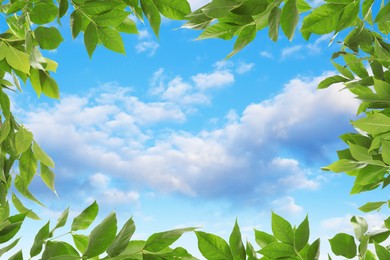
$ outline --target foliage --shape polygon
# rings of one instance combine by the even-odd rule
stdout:
[[[268,28],[268,34],[272,41],[277,41],[281,31],[289,40],[293,39],[302,14],[303,19],[299,30],[306,40],[313,34],[319,35],[334,33],[332,41],[340,34],[346,35],[340,43],[340,50],[332,56],[332,63],[339,74],[326,78],[317,87],[323,89],[340,82],[362,102],[357,112],[362,117],[351,123],[359,131],[340,136],[349,147],[338,152],[339,160],[323,168],[335,172],[344,172],[356,180],[350,194],[357,194],[379,188],[385,189],[390,183],[389,169],[390,165],[390,44],[386,41],[390,30],[390,5],[389,1],[359,0],[328,0],[314,9],[306,0],[214,0],[192,13],[186,0],[60,0],[56,1],[11,0],[0,2],[0,10],[8,28],[0,34],[0,105],[1,109],[0,128],[0,244],[10,243],[0,250],[0,256],[14,248],[20,240],[15,238],[25,218],[39,219],[39,216],[24,206],[20,196],[41,204],[29,190],[29,185],[39,170],[41,179],[54,193],[54,162],[34,140],[31,132],[16,121],[12,113],[8,91],[22,90],[20,80],[25,84],[29,81],[36,94],[58,99],[60,95],[58,85],[51,75],[57,70],[57,63],[43,56],[41,50],[55,50],[64,40],[56,26],[69,13],[72,37],[76,38],[83,34],[84,44],[90,58],[99,45],[119,53],[125,53],[121,34],[137,34],[136,23],[129,17],[135,17],[140,20],[148,20],[153,31],[158,36],[162,15],[170,19],[187,20],[183,27],[202,31],[197,39],[218,38],[229,40],[235,38],[233,50],[227,57],[234,55],[255,39],[258,31]],[[29,253],[31,257],[39,256],[43,259],[134,259],[195,259],[183,248],[170,248],[185,232],[194,232],[198,240],[198,248],[206,259],[258,259],[259,254],[264,259],[319,259],[320,239],[310,242],[308,217],[296,228],[280,216],[272,214],[272,235],[255,229],[255,240],[261,250],[256,250],[250,242],[243,243],[239,227],[236,221],[228,242],[215,235],[189,228],[172,230],[153,234],[145,241],[131,240],[136,225],[130,218],[117,233],[117,217],[113,212],[91,230],[89,235],[80,232],[90,227],[98,214],[98,205],[94,202],[73,220],[69,231],[64,234],[73,238],[73,245],[53,238],[57,229],[64,228],[69,214],[69,208],[64,211],[52,230],[48,221],[37,233]],[[363,218],[354,216],[351,220],[356,237],[342,233],[337,234],[329,241],[334,254],[348,258],[371,259],[390,259],[389,248],[381,245],[390,235],[390,217],[385,222],[385,229],[374,233],[368,232],[368,225]],[[390,206],[390,200],[386,198],[381,201],[367,203],[359,208],[364,212],[376,211],[385,205]],[[13,205],[20,213],[10,217],[10,197]],[[10,259],[23,259],[23,252],[19,251]],[[11,172],[16,161],[18,166],[17,175]],[[10,194],[12,186],[16,192]]]

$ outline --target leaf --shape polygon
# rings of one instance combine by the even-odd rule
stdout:
[[[367,165],[367,166],[359,170],[355,180],[355,184],[360,185],[367,185],[376,184],[384,179],[384,177],[388,171],[387,167],[384,167],[372,165]]]
[[[104,1],[86,1],[80,5],[80,9],[81,9],[83,13],[90,15],[98,15],[106,13],[122,5],[121,1],[116,1],[106,0]]]
[[[115,213],[111,213],[110,215],[105,218],[102,222],[93,229],[90,235],[87,248],[83,255],[83,258],[91,258],[99,255],[106,251],[109,246],[114,240],[116,236],[117,226],[117,221]]]
[[[249,241],[247,241],[246,244],[246,255],[249,257],[246,259],[251,260],[255,260],[257,259],[257,255],[255,250]]]
[[[376,78],[382,80],[384,79],[384,73],[382,64],[376,60],[374,60],[370,62],[370,66],[373,73],[375,77]]]
[[[372,160],[372,156],[370,154],[369,156],[368,150],[367,148],[360,145],[356,145],[352,143],[349,143],[350,150],[351,154],[355,160],[360,161],[365,161]]]
[[[33,134],[29,131],[24,128],[25,127],[20,127],[16,133],[15,134],[15,145],[17,153],[20,154],[24,153],[31,145],[33,140]]]
[[[93,52],[94,52],[99,41],[98,32],[97,33],[97,28],[93,23],[89,23],[84,33],[84,43],[90,58],[92,57]]]
[[[18,70],[26,74],[29,74],[30,66],[29,55],[11,46],[9,46],[8,51],[5,58],[7,62],[13,69]]]
[[[240,230],[237,220],[236,221],[234,227],[229,239],[229,243],[232,255],[234,260],[237,260],[246,259],[246,253],[245,248],[242,242],[242,239]]]
[[[349,80],[339,75],[335,75],[335,76],[328,77],[320,82],[317,88],[318,89],[324,89],[328,87],[333,84],[343,82],[345,82]]]
[[[295,30],[299,20],[299,14],[297,6],[297,1],[295,0],[287,0],[285,4],[282,9],[281,16],[281,26],[284,33],[290,41],[291,41],[294,35]]]
[[[390,99],[390,84],[384,81],[374,78],[374,88],[379,98],[386,101]]]
[[[45,72],[44,71],[40,71],[40,79],[42,91],[46,96],[51,98],[58,99],[60,98],[60,95],[58,86],[56,81]]]
[[[329,240],[333,253],[338,256],[343,256],[350,259],[356,256],[357,252],[357,247],[355,243],[354,238],[350,235],[343,233],[337,233],[333,238]]]
[[[8,119],[10,116],[10,100],[7,94],[0,90],[0,104],[2,112],[4,116],[4,117]]]
[[[82,253],[87,249],[88,244],[88,240],[89,240],[88,236],[83,235],[79,234],[76,234],[72,233],[72,235],[73,241],[77,249]]]
[[[122,10],[112,9],[114,10],[112,10],[108,12],[94,17],[94,21],[98,26],[105,27],[117,26],[123,22],[124,20],[130,13]]]
[[[41,49],[52,50],[57,49],[58,47],[64,39],[62,37],[58,29],[54,27],[48,27],[38,26],[34,31],[35,36]]]
[[[53,231],[59,228],[64,227],[67,221],[69,213],[69,207],[65,210],[64,210],[58,219],[55,227],[54,228],[51,232],[51,233],[55,232]]]
[[[369,202],[360,207],[359,206],[359,211],[360,210],[366,213],[369,212],[380,209],[385,203],[386,205],[386,201],[382,201],[378,202]]]
[[[166,17],[170,19],[177,20],[183,20],[185,16],[191,12],[191,9],[189,3],[185,0],[153,0],[160,13]]]
[[[369,242],[372,243],[381,243],[385,241],[386,241],[390,234],[390,230],[381,230],[377,231],[369,233]]]
[[[294,248],[290,245],[278,242],[273,242],[258,251],[261,254],[267,257],[272,259],[287,258],[289,259],[296,255]]]
[[[317,8],[311,13],[304,18],[303,23],[301,30],[303,32],[305,31],[317,34],[326,34],[336,30],[340,17],[346,5],[338,4],[324,4]]]
[[[390,254],[389,250],[384,247],[380,245],[375,243],[375,249],[379,260],[386,260],[390,259]]]
[[[239,6],[240,4],[233,0],[213,0],[212,2],[202,8],[202,11],[209,17],[214,18],[218,18],[223,17],[229,13],[232,10]]]
[[[20,238],[17,239],[12,242],[12,243],[7,246],[0,249],[0,257],[4,254],[10,251],[15,247],[18,242],[19,242]]]
[[[218,236],[208,233],[200,231],[195,231],[195,233],[198,239],[198,246],[199,250],[206,259],[210,259],[231,260],[233,259],[229,246],[226,242],[225,240]]]
[[[368,115],[367,117],[359,119],[359,120],[352,122],[353,126],[357,128],[373,135],[388,132],[390,131],[390,117],[381,113],[376,113],[374,114]]]
[[[98,28],[97,33],[100,40],[106,48],[119,53],[125,54],[125,50],[123,41],[121,35],[120,37],[120,33],[115,30],[111,28]]]
[[[27,215],[23,213],[21,214],[15,215],[10,217],[7,219],[8,223],[5,227],[0,230],[0,243],[4,243],[8,241],[14,237],[18,232],[19,231],[24,220],[26,216]]]
[[[355,74],[361,78],[365,78],[369,76],[369,75],[363,64],[361,60],[354,55],[352,54],[346,54],[345,56],[344,54],[344,59],[347,65]]]
[[[345,77],[352,80],[354,79],[354,76],[349,69],[344,66],[342,66],[339,64],[333,61],[331,61],[335,68]]]
[[[81,30],[82,26],[82,18],[80,14],[76,9],[75,11],[73,11],[70,17],[70,22],[72,34],[73,39],[75,39],[77,37]]]
[[[48,239],[50,234],[49,229],[50,221],[49,221],[40,229],[35,237],[33,246],[32,247],[30,250],[30,256],[33,257],[39,254],[42,250],[43,243],[44,243],[46,239]]]
[[[368,225],[365,219],[361,217],[355,216],[353,216],[350,221],[353,226],[355,235],[358,240],[361,241],[363,237],[368,230]]]
[[[153,1],[154,0],[140,0],[142,10],[147,18],[156,36],[158,37],[159,33],[160,23],[161,25],[161,19],[160,14],[156,6]]]
[[[345,7],[343,11],[337,24],[336,31],[337,32],[338,32],[346,28],[354,23],[357,18],[358,20],[358,18],[360,3],[359,1],[353,1]]]
[[[206,39],[211,38],[219,38],[227,40],[232,38],[233,37],[235,32],[239,29],[239,26],[233,26],[229,24],[220,22],[212,25],[208,27],[201,33],[197,39],[198,40]]]
[[[388,22],[390,19],[390,3],[388,3],[383,7],[381,8],[374,21],[376,23],[381,23]]]
[[[35,220],[40,220],[39,216],[31,210],[27,209],[19,199],[13,192],[12,194],[12,202],[16,209],[21,213],[25,213],[27,217],[28,217]]]
[[[122,23],[115,27],[115,28],[117,31],[131,34],[138,34],[138,32],[136,24],[134,21],[127,17],[123,20],[123,22]]]
[[[169,247],[172,244],[178,239],[180,238],[182,234],[186,232],[190,232],[195,230],[195,228],[183,228],[181,229],[176,229],[168,231],[152,234],[147,240],[144,249],[150,252],[158,252]]]
[[[134,222],[131,217],[124,225],[121,230],[118,234],[113,242],[109,247],[107,250],[107,254],[112,257],[116,256],[123,252],[126,248],[128,245],[131,238],[135,231],[135,227]]]
[[[56,18],[58,13],[58,9],[57,6],[52,3],[47,3],[43,2],[45,3],[36,3],[30,12],[30,18],[32,22],[39,25],[46,24],[52,22]]]
[[[241,50],[247,45],[255,39],[256,33],[256,26],[254,25],[247,25],[249,26],[245,26],[238,36],[233,48],[233,51],[226,57],[229,58],[231,57]]]
[[[49,188],[56,194],[55,185],[55,180],[54,182],[55,177],[54,173],[45,165],[41,163],[40,167],[40,171],[42,180],[46,185]]]
[[[269,29],[268,34],[270,38],[274,41],[277,41],[279,32],[280,20],[281,14],[281,10],[280,8],[275,6],[272,10],[269,16],[268,21]]]
[[[294,245],[294,232],[290,223],[283,218],[273,212],[272,213],[272,230],[273,234],[279,241],[283,242],[292,246]]]
[[[88,228],[92,223],[95,219],[98,213],[99,208],[96,202],[96,201],[89,206],[81,212],[78,216],[74,218],[73,223],[72,221],[71,231],[84,230]]]
[[[297,251],[301,251],[307,244],[309,240],[309,236],[310,232],[309,225],[308,216],[306,216],[306,217],[303,221],[298,227],[295,231],[294,238],[295,236],[294,242],[295,240],[294,244]]]
[[[307,256],[307,260],[318,260],[320,255],[320,239],[317,239],[312,243],[308,249]]]
[[[40,97],[41,93],[42,93],[42,89],[40,81],[40,74],[39,70],[32,68],[31,67],[30,74],[30,81],[32,86],[38,97]]]
[[[57,260],[63,260],[80,259],[80,257],[77,251],[73,247],[73,246],[65,242],[59,241],[48,241],[46,244],[45,249],[42,255],[42,260],[50,259]],[[73,257],[77,257],[78,258],[73,258]],[[62,256],[62,258],[60,257],[58,256]]]
[[[255,229],[255,239],[257,244],[262,248],[273,242],[277,241],[275,237],[265,232],[261,231]]]
[[[43,150],[38,144],[38,143],[34,141],[32,146],[35,158],[45,165],[50,167],[54,167],[55,166],[54,162]]]
[[[63,17],[66,13],[69,7],[69,3],[68,0],[59,0],[59,9],[58,16],[59,18]]]
[[[29,149],[24,152],[21,156],[19,160],[19,167],[20,177],[21,183],[23,188],[26,189],[31,182],[36,173],[37,169],[37,162],[31,149],[30,147]]]
[[[10,257],[8,260],[23,260],[23,254],[21,249],[20,251],[19,251]]]
[[[367,20],[372,26],[372,7],[375,0],[364,0],[362,6],[362,13],[364,20]]]

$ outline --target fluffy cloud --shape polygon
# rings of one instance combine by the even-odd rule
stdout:
[[[153,40],[153,38],[148,31],[144,30],[140,30],[138,36],[138,42],[135,47],[136,52],[139,53],[148,52],[148,56],[153,56],[156,52],[159,47],[159,44]]]
[[[194,133],[174,129],[172,123],[182,123],[184,116],[179,108],[174,106],[168,101],[144,102],[131,95],[131,91],[118,86],[93,91],[84,97],[74,96],[65,97],[53,108],[36,108],[27,112],[24,120],[40,142],[55,157],[60,173],[73,172],[73,177],[78,179],[81,186],[74,188],[82,189],[86,183],[107,187],[108,183],[118,183],[123,189],[113,186],[104,189],[100,196],[128,199],[138,197],[131,191],[135,187],[140,188],[145,187],[164,192],[177,192],[187,196],[217,198],[225,198],[243,203],[263,203],[265,198],[283,194],[292,189],[317,189],[320,184],[317,172],[312,172],[311,167],[318,168],[328,156],[326,147],[335,143],[338,135],[348,129],[347,119],[352,118],[358,103],[347,91],[339,92],[340,88],[334,87],[316,92],[316,86],[323,76],[315,78],[296,78],[287,83],[280,94],[271,99],[248,105],[241,114],[233,111],[227,112],[225,125],[218,127],[212,131],[204,130]],[[161,99],[182,97],[191,87],[177,76],[167,84],[163,84]],[[289,199],[290,210],[299,211],[299,206]],[[64,192],[70,186],[70,181],[62,186]],[[164,124],[164,128],[158,128],[160,122]],[[98,171],[103,175],[95,175]]]
[[[287,215],[292,216],[290,215],[295,215],[299,214],[303,212],[303,207],[297,205],[294,198],[289,196],[288,196],[272,201],[271,206],[272,206],[272,210],[278,213],[278,214]]]

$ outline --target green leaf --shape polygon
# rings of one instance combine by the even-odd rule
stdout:
[[[39,70],[32,68],[31,68],[30,73],[30,77],[31,85],[39,98],[42,92],[42,88],[40,80],[40,74]]]
[[[375,249],[379,260],[386,260],[390,259],[390,254],[389,250],[382,246],[378,244],[375,244]]]
[[[381,230],[377,231],[369,233],[369,242],[372,243],[380,243],[384,242],[388,238],[390,234],[390,230]]]
[[[354,159],[358,161],[365,161],[372,160],[372,156],[370,154],[369,156],[368,150],[367,148],[362,146],[353,144],[354,143],[349,143],[350,151]]]
[[[257,244],[262,248],[266,246],[271,243],[276,241],[276,238],[273,236],[265,232],[261,231],[255,229],[255,239]]]
[[[129,241],[134,233],[135,231],[135,226],[134,222],[131,217],[124,225],[121,230],[118,234],[113,242],[109,247],[107,250],[107,254],[112,257],[116,256],[123,252],[126,248],[128,245]]]
[[[277,41],[279,33],[280,20],[281,14],[281,10],[279,7],[275,6],[272,10],[270,14],[268,19],[269,29],[268,34],[270,38],[274,41]]]
[[[170,19],[177,20],[183,20],[185,16],[191,12],[191,9],[189,3],[185,0],[153,0],[160,13],[166,17]]]
[[[7,62],[13,69],[18,70],[26,74],[29,74],[30,66],[29,55],[24,52],[20,51],[17,49],[11,46],[9,46],[8,51],[5,58]]]
[[[335,68],[345,77],[352,80],[354,79],[354,76],[349,69],[344,66],[342,66],[339,64],[333,61],[331,61]]]
[[[387,167],[383,167],[372,165],[367,165],[367,166],[359,170],[355,180],[355,184],[360,185],[367,185],[376,184],[380,182],[384,179],[384,177],[388,171]]]
[[[150,252],[158,252],[169,247],[172,244],[178,239],[180,238],[182,234],[186,232],[190,232],[195,230],[195,228],[183,228],[181,229],[176,229],[168,231],[152,234],[147,240],[144,249]]]
[[[249,241],[247,241],[246,244],[246,255],[249,257],[246,259],[251,260],[255,260],[257,259],[257,255],[255,250]]]
[[[161,19],[160,14],[156,6],[153,1],[154,0],[141,0],[140,3],[141,3],[141,7],[151,26],[156,36],[158,37],[159,33],[160,23],[161,25]]]
[[[57,260],[63,260],[80,259],[80,257],[76,249],[73,248],[73,246],[65,242],[59,241],[48,241],[46,244],[45,249],[42,255],[42,260],[50,259]],[[73,257],[78,257],[76,258],[71,258]],[[60,257],[58,256],[62,256],[62,258]]]
[[[58,29],[54,27],[46,27],[40,26],[35,29],[34,33],[39,45],[41,49],[52,50],[57,49],[58,47],[64,39],[62,37]]]
[[[324,4],[313,10],[313,12],[304,18],[303,23],[301,30],[303,32],[305,31],[317,34],[326,34],[336,30],[340,17],[344,10],[345,6],[340,4]]]
[[[390,216],[384,221],[386,228],[390,229]]]
[[[64,227],[67,221],[69,213],[69,207],[65,210],[64,210],[58,219],[55,227],[54,228],[51,232],[51,233],[55,232],[53,231],[59,228]]]
[[[8,119],[10,116],[10,101],[8,95],[1,90],[0,91],[0,105],[2,112],[4,116],[4,117]],[[8,134],[9,132],[10,131],[6,132]]]
[[[238,36],[233,48],[233,51],[226,57],[229,58],[231,57],[241,50],[247,45],[255,39],[256,35],[256,25],[247,25],[249,26],[245,26]]]
[[[20,251],[19,251],[10,257],[8,260],[23,260],[23,254],[21,249]]]
[[[99,255],[106,251],[109,246],[114,240],[116,236],[117,226],[117,221],[115,213],[111,213],[110,215],[105,218],[102,222],[93,229],[90,235],[87,248],[83,255],[83,258],[88,257],[86,258],[91,258]]]
[[[374,78],[374,88],[379,98],[386,101],[390,99],[390,84],[384,81]]]
[[[363,64],[361,60],[354,55],[352,54],[346,54],[345,56],[344,54],[344,59],[347,65],[355,74],[361,78],[365,78],[369,76],[369,75]]]
[[[40,79],[42,91],[46,96],[51,98],[58,99],[60,98],[59,88],[56,81],[49,75],[45,72],[43,71],[39,71],[40,73]]]
[[[333,253],[338,256],[343,256],[350,259],[355,257],[357,253],[357,247],[355,243],[354,238],[350,235],[344,233],[340,233],[335,235],[332,239],[329,239],[329,240]]]
[[[123,41],[121,35],[120,37],[120,33],[115,30],[111,28],[98,28],[97,33],[100,40],[106,48],[119,53],[125,54],[125,50]]]
[[[32,247],[30,250],[30,256],[33,257],[37,255],[42,251],[42,247],[46,239],[48,239],[50,234],[49,229],[50,221],[49,221],[40,229],[35,237],[33,246]]]
[[[376,114],[368,115],[367,117],[359,119],[359,120],[352,122],[353,126],[357,128],[373,135],[379,134],[387,132],[390,132],[390,117],[381,113],[374,113]]]
[[[35,220],[40,220],[39,216],[31,210],[27,209],[19,199],[13,192],[12,194],[12,200],[13,204],[18,211],[18,212],[23,213],[25,213],[27,217],[28,217]]]
[[[73,223],[72,221],[71,231],[84,230],[88,228],[92,223],[95,219],[98,213],[99,208],[96,202],[96,201],[89,206],[81,212],[78,216],[74,218]]]
[[[291,41],[294,35],[295,30],[299,20],[299,14],[297,6],[297,1],[295,0],[287,0],[284,6],[283,7],[281,14],[281,26],[284,33],[290,41]]]
[[[115,28],[117,31],[131,34],[138,34],[138,32],[136,24],[134,21],[127,17],[123,20],[123,22],[122,23],[115,27]]]
[[[297,251],[300,251],[305,247],[309,240],[309,236],[310,232],[309,225],[308,216],[306,216],[306,217],[303,221],[298,227],[295,232],[294,237],[295,235],[294,244]]]
[[[359,12],[360,2],[358,1],[353,1],[344,8],[344,10],[341,15],[337,24],[336,31],[337,32],[338,32],[344,29],[353,24],[358,17]]]
[[[370,66],[375,77],[376,78],[382,80],[384,79],[384,73],[382,64],[376,60],[374,60],[370,62]]]
[[[59,0],[59,9],[58,16],[59,18],[63,17],[66,13],[69,7],[69,3],[68,0]]]
[[[94,52],[99,41],[98,32],[97,33],[97,28],[93,23],[89,23],[84,33],[84,43],[90,58],[92,57],[93,52]]]
[[[24,153],[31,145],[33,140],[33,134],[29,131],[24,128],[25,127],[20,127],[16,133],[15,134],[15,145],[17,153],[20,154]]]
[[[220,22],[212,25],[208,27],[201,33],[197,39],[198,40],[200,40],[210,38],[219,38],[227,40],[232,38],[233,37],[235,32],[239,29],[239,26],[233,26],[229,24]]]
[[[195,233],[198,239],[198,246],[199,250],[206,259],[234,260],[230,250],[229,246],[225,240],[218,236],[208,233],[200,231],[195,231]]]
[[[260,250],[259,249],[259,253],[271,259],[287,258],[289,259],[296,255],[294,248],[290,245],[278,242],[273,242],[266,246]]]
[[[24,213],[9,217],[7,220],[8,224],[3,228],[0,231],[0,243],[4,243],[10,240],[17,234],[20,229],[23,222],[26,216],[27,215]]]
[[[77,37],[81,30],[82,26],[82,18],[80,13],[76,10],[74,11],[73,11],[70,17],[70,22],[72,34],[73,39],[75,39]]]
[[[232,10],[239,6],[240,4],[233,0],[213,0],[212,2],[202,8],[202,11],[209,17],[214,18],[218,18],[223,17],[229,13]]]
[[[333,84],[343,82],[345,82],[349,80],[339,75],[335,75],[335,76],[328,77],[319,83],[318,87],[316,88],[320,89],[324,89],[328,87]]]
[[[383,7],[381,8],[374,21],[376,23],[381,23],[388,22],[390,19],[390,3],[388,3]]]
[[[353,226],[355,235],[358,240],[361,241],[363,237],[368,230],[368,225],[365,219],[361,217],[355,216],[353,216],[350,221]]]
[[[307,256],[307,260],[318,260],[320,255],[320,239],[317,239],[312,243],[308,249]]]
[[[80,5],[80,7],[83,13],[90,15],[98,15],[106,13],[116,8],[118,8],[122,5],[121,1],[118,1],[106,0],[104,1],[86,1]]]
[[[230,236],[229,241],[231,252],[234,260],[237,260],[246,259],[246,253],[245,248],[242,242],[242,239],[240,230],[237,220],[236,221],[233,230]]]
[[[360,207],[359,206],[359,211],[360,210],[366,213],[369,212],[380,209],[383,205],[387,203],[386,201],[382,201],[378,202],[369,202]]]
[[[76,234],[72,233],[72,238],[75,245],[78,250],[82,253],[84,253],[87,248],[88,244],[89,237],[84,235],[78,234]]]
[[[56,18],[58,13],[58,10],[57,6],[52,3],[47,3],[43,2],[43,3],[36,3],[30,13],[30,18],[32,22],[39,25],[46,24],[52,22]]]
[[[12,242],[12,243],[7,246],[0,249],[0,257],[4,254],[10,251],[15,247],[18,242],[19,242],[20,238],[17,239]]]
[[[35,158],[45,165],[50,167],[54,167],[55,166],[54,162],[44,151],[38,144],[38,143],[34,141],[32,146]]]
[[[55,177],[54,173],[45,165],[41,163],[40,168],[41,179],[43,180],[43,181],[47,186],[49,188],[56,194],[55,185],[55,180],[54,182]]]
[[[274,236],[280,241],[293,246],[294,244],[294,232],[290,223],[286,220],[273,212],[272,213],[272,231]]]
[[[19,160],[19,165],[20,179],[22,182],[22,186],[23,186],[25,190],[31,182],[36,173],[37,169],[37,162],[31,149],[30,147],[29,149],[24,152],[21,156]]]
[[[130,13],[122,10],[120,10],[114,9],[106,13],[94,17],[94,21],[98,26],[105,27],[117,26],[123,22],[124,20]]]
[[[372,26],[372,7],[375,0],[364,0],[362,6],[362,15],[365,21],[366,19]]]

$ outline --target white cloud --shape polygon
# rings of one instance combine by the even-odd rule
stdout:
[[[277,212],[278,214],[287,215],[297,215],[303,212],[303,207],[296,204],[295,200],[293,197],[287,196],[273,201],[272,200],[271,206],[273,211]]]
[[[237,67],[236,70],[237,73],[239,74],[243,74],[248,72],[252,70],[254,66],[254,63],[248,63],[240,62]]]
[[[316,54],[320,52],[321,50],[321,46],[319,46],[323,43],[327,43],[329,44],[332,37],[332,34],[326,34],[319,37],[319,38],[314,41],[314,43],[309,43],[307,46],[308,49],[312,54]]]
[[[272,59],[273,57],[273,55],[269,52],[265,51],[261,51],[263,52],[260,52],[260,56],[265,58]]]
[[[283,48],[282,50],[281,57],[284,58],[291,56],[298,53],[303,47],[302,45],[295,45],[295,46]]]
[[[195,85],[198,89],[203,90],[222,87],[227,86],[233,84],[235,80],[233,75],[231,71],[227,70],[217,70],[217,71],[210,73],[200,73],[192,77],[193,82],[194,81]]]
[[[166,192],[177,192],[191,196],[210,197],[223,197],[244,203],[253,203],[268,195],[282,194],[292,189],[315,189],[320,185],[319,180],[308,168],[319,159],[321,164],[324,157],[324,147],[336,143],[338,135],[348,128],[347,119],[353,117],[358,103],[348,91],[339,92],[340,88],[334,87],[316,92],[316,86],[324,77],[313,78],[296,78],[287,83],[281,93],[271,99],[248,105],[241,114],[233,111],[228,113],[226,125],[218,127],[213,130],[202,130],[197,133],[191,133],[181,130],[175,130],[170,124],[183,122],[184,114],[170,102],[144,102],[131,95],[131,91],[117,86],[92,91],[83,97],[73,96],[66,97],[53,108],[33,108],[24,114],[24,121],[49,153],[55,155],[57,164],[68,172],[98,172],[115,180],[119,179],[124,184],[139,185]],[[168,85],[164,85],[164,92],[172,86],[172,91],[168,92],[171,98],[182,96],[189,88],[182,78],[175,77]],[[126,191],[113,186],[107,196],[116,196],[128,199],[133,196]],[[108,180],[97,174],[92,180],[95,185],[104,185]],[[162,121],[167,126],[160,130],[150,127]],[[281,155],[281,151],[290,154],[290,156]]]
[[[135,47],[136,52],[139,53],[148,52],[148,56],[153,56],[156,52],[159,47],[159,44],[155,41],[153,40],[153,36],[146,30],[140,30],[138,36],[138,42]]]

